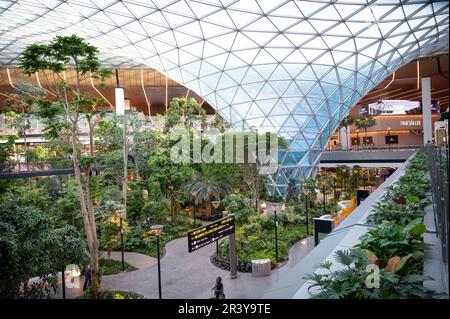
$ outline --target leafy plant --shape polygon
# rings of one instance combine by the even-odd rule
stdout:
[[[371,271],[366,271],[367,267],[372,264],[368,252],[363,250],[354,248],[350,250],[339,250],[335,252],[335,258],[337,262],[344,266],[341,269],[333,271],[331,262],[326,261],[319,265],[319,270],[312,274],[308,274],[304,277],[310,285],[308,289],[314,288],[319,291],[312,298],[329,299],[379,299],[430,298],[435,294],[423,287],[424,280],[431,280],[431,278],[415,274],[409,274],[402,276],[391,268],[391,270],[379,269],[379,287],[367,285],[366,282],[370,282],[372,273]]]
[[[121,261],[106,259],[100,259],[99,262],[100,275],[111,275],[120,273],[122,270],[122,263]],[[125,271],[127,272],[136,270],[137,268],[133,266],[126,262],[125,263]]]
[[[380,225],[370,230],[360,238],[361,242],[355,247],[367,250],[376,257],[376,264],[382,268],[386,267],[391,259],[395,257],[401,258],[409,256],[405,262],[409,263],[405,268],[407,272],[417,272],[424,257],[424,252],[430,245],[422,242],[422,237],[426,230],[425,225],[421,223],[420,217],[409,223],[406,227],[399,226],[392,222],[386,221]]]
[[[250,199],[241,194],[230,194],[223,199],[222,204],[227,212],[235,214],[236,225],[241,225],[248,222],[249,217],[255,212]]]

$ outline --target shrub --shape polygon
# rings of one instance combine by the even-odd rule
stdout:
[[[415,274],[409,274],[405,276],[401,276],[397,273],[401,268],[387,270],[383,269],[379,270],[380,279],[380,283],[379,287],[368,287],[366,280],[374,273],[366,270],[368,266],[372,263],[367,252],[360,249],[353,249],[349,250],[340,250],[335,253],[335,257],[338,262],[344,266],[341,270],[331,271],[332,263],[327,261],[318,266],[325,272],[321,273],[308,274],[304,277],[312,285],[308,288],[318,287],[319,291],[313,298],[330,299],[394,299],[417,298],[431,298],[434,294],[425,288],[422,283],[426,280],[430,280],[430,278]]]
[[[247,222],[250,216],[255,213],[251,203],[250,199],[245,197],[241,194],[230,194],[223,199],[222,203],[225,209],[230,213],[235,213],[235,220],[237,225],[242,225]]]

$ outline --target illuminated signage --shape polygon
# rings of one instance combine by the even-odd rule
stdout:
[[[230,215],[221,219],[220,219],[215,222],[205,226],[200,227],[188,232],[188,251],[192,252],[213,242],[230,234],[234,233],[235,229],[235,225],[234,221],[235,219],[234,215]]]
[[[421,121],[419,120],[401,120],[400,123],[401,126],[421,126]]]

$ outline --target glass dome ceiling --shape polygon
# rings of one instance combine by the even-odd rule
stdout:
[[[373,87],[398,68],[414,59],[448,51],[449,1],[412,0],[408,1],[381,0],[365,1],[358,0],[326,1],[236,0],[124,0],[24,0],[18,1],[0,0],[0,66],[16,65],[19,54],[30,43],[49,40],[55,36],[77,34],[99,48],[105,64],[114,67],[151,67],[160,71],[199,94],[237,129],[255,128],[261,131],[277,132],[289,142],[288,150],[279,153],[281,166],[276,175],[270,177],[269,190],[274,195],[285,194],[289,178],[300,179],[309,176],[331,134],[353,105]]]

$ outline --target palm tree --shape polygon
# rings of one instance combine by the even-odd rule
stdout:
[[[195,194],[194,199],[196,204],[202,203],[206,203],[206,212],[208,217],[211,217],[212,207],[212,202],[213,198],[219,199],[229,194],[232,188],[232,183],[230,177],[223,175],[223,173],[217,169],[211,166],[202,166],[201,170],[195,172],[191,180],[182,187],[187,194]]]
[[[364,116],[355,120],[355,124],[357,128],[362,129],[364,129],[365,133],[365,137],[364,144],[366,147],[367,143],[367,130],[368,128],[373,126],[376,125],[376,121],[373,117],[372,115],[367,115],[365,116]]]
[[[340,122],[339,129],[344,128],[346,129],[346,133],[349,134],[348,131],[348,127],[354,123],[355,121],[355,120],[354,116],[350,115],[348,115]],[[340,130],[338,130],[339,140],[340,145],[341,143],[341,149],[342,147],[342,140],[340,134]]]
[[[357,165],[354,165],[351,171],[353,188],[356,189],[358,189],[360,182],[361,178],[362,170],[361,166]]]

